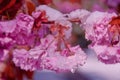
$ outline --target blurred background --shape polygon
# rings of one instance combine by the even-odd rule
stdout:
[[[46,70],[42,71],[35,71],[33,72],[21,70],[20,68],[16,67],[15,66],[11,60],[11,58],[6,62],[0,62],[0,80],[120,80],[119,73],[120,75],[120,64],[111,64],[107,65],[98,61],[98,60],[93,50],[92,50],[87,47],[90,43],[90,41],[87,41],[84,36],[84,32],[79,26],[79,24],[75,24],[74,22],[73,27],[72,36],[73,40],[72,44],[74,45],[78,44],[81,46],[88,56],[88,58],[86,64],[81,67],[73,73],[70,72],[66,73],[57,73],[50,71]],[[86,9],[90,11],[96,11],[96,10],[100,11],[115,12],[118,14],[120,13],[120,0],[27,0],[25,1],[30,1],[29,8],[34,9],[32,6],[44,5],[44,4],[49,6],[62,12],[63,13],[68,13],[77,9]],[[17,12],[20,7],[20,6],[24,6],[22,0],[16,0],[16,3],[12,6],[8,8],[4,8],[12,1],[15,1],[13,0],[0,0],[0,18],[2,21],[3,17],[6,19],[5,15],[10,14],[10,19],[14,18],[17,13]],[[33,10],[29,10],[29,12],[31,11]],[[1,46],[0,48],[2,48]]]

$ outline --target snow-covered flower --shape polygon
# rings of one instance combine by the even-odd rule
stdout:
[[[82,50],[79,46],[73,47],[69,47],[70,50],[66,49],[68,48],[62,50],[62,51],[57,50],[57,45],[55,37],[51,36],[53,35],[49,35],[45,38],[41,39],[41,43],[40,45],[35,47],[35,48],[28,50],[28,51],[24,49],[15,49],[13,52],[13,60],[15,64],[16,65],[20,67],[22,68],[20,69],[31,70],[41,70],[45,69],[52,70],[60,72],[63,71],[71,71],[71,70],[76,68],[80,65],[83,65],[85,63],[86,57],[85,53]]]
[[[92,13],[91,14],[86,20],[84,28],[85,30],[85,34],[86,32],[85,36],[87,39],[92,41],[92,43],[89,47],[93,49],[96,53],[98,57],[98,59],[104,63],[108,64],[119,63],[120,63],[120,49],[119,34],[120,36],[119,31],[119,24],[118,26],[119,22],[117,20],[116,22],[116,19],[118,20],[119,20],[119,16],[118,19],[116,18],[113,18],[118,16],[114,13],[100,12],[96,11]],[[114,19],[115,19],[115,21],[113,21]]]
[[[110,13],[104,12],[94,11],[96,12],[92,12],[88,18],[86,20],[84,24],[84,27],[83,27],[85,30],[85,35],[86,39],[90,40],[93,42],[91,43],[96,43],[96,42],[101,44],[105,44],[110,42],[109,31],[110,24],[109,23],[112,19],[112,17],[118,16],[114,13]]]

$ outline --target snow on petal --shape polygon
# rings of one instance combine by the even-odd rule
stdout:
[[[120,48],[119,47],[115,47],[104,45],[105,46],[101,45],[94,45],[92,48],[96,53],[98,57],[98,59],[102,62],[106,64],[112,64],[120,62]]]
[[[29,54],[27,50],[23,49],[17,50],[19,49],[15,49],[13,52],[13,62],[14,62],[16,66],[20,67],[21,69],[28,70],[35,70],[37,65],[37,63],[35,66],[36,61],[29,58]]]
[[[41,5],[37,7],[36,10],[37,11],[46,11],[46,14],[48,18],[48,20],[53,21],[54,21],[63,16],[64,15],[60,12],[54,9],[49,7],[46,5]]]
[[[43,60],[42,64],[43,64],[45,69],[53,70],[58,72],[65,71],[72,71],[70,70],[78,68],[78,66],[83,65],[85,63],[86,57],[85,53],[81,50],[81,48],[77,46],[78,47],[72,47],[69,49],[73,50],[74,54],[74,55],[67,56],[65,57],[66,56],[57,55],[46,57],[43,58]],[[59,51],[55,53],[53,54],[61,54]],[[69,54],[69,50],[67,53]]]
[[[82,9],[78,9],[74,11],[73,11],[68,14],[68,18],[71,19],[80,19],[81,23],[82,21],[83,23],[90,14],[90,12],[86,10]]]

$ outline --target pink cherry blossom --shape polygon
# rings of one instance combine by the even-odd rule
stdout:
[[[97,43],[95,42],[102,44],[106,44],[110,42],[109,39],[110,39],[109,35],[109,31],[108,30],[110,26],[109,23],[112,19],[112,17],[117,16],[115,13],[111,13],[103,12],[96,11],[90,14],[90,15],[86,20],[84,24],[85,34],[86,39],[91,40],[94,44],[94,42]]]
[[[42,61],[42,56],[48,56],[45,54],[51,53],[51,54],[55,52],[53,52],[56,46],[55,47],[54,41],[54,37],[50,35],[49,34],[46,38],[42,39],[41,40],[41,45],[37,46],[34,48],[27,51],[28,50],[22,49],[15,49],[13,52],[13,61],[17,67],[18,66],[22,68],[21,69],[29,70],[33,70],[31,71],[39,69],[40,70],[42,65],[40,65]]]
[[[13,55],[13,60],[16,65],[20,67],[22,68],[20,69],[31,70],[38,70],[45,69],[52,70],[60,72],[61,71],[69,71],[79,66],[79,65],[83,65],[85,63],[86,57],[85,53],[82,50],[79,46],[74,47],[70,47],[70,51],[66,49],[61,50],[63,51],[58,51],[56,45],[57,45],[56,43],[56,39],[51,35],[49,35],[45,38],[41,39],[41,44],[38,46],[34,48],[27,51],[28,50],[23,49],[19,50],[19,49],[14,50]],[[62,54],[66,54],[67,56],[62,55]]]
[[[86,20],[84,28],[85,28],[86,33],[86,37],[87,39],[92,41],[92,43],[89,47],[93,49],[96,53],[98,57],[98,59],[104,63],[108,64],[119,63],[120,61],[119,59],[120,57],[119,53],[120,54],[119,50],[120,50],[119,46],[120,44],[118,37],[119,34],[114,34],[114,32],[110,30],[112,29],[110,28],[115,28],[116,25],[111,25],[109,24],[113,17],[118,16],[114,13],[109,13],[99,12],[98,11],[91,13],[91,14]]]
[[[28,32],[29,33],[30,33],[33,26],[34,20],[31,16],[21,13],[20,14],[16,16],[16,21],[17,29],[20,30],[24,30]]]

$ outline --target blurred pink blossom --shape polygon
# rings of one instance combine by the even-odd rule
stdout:
[[[61,11],[63,13],[68,13],[75,10],[80,8],[81,7],[80,3],[75,2],[73,3],[69,1],[65,1],[61,2],[55,3],[55,5],[59,11]]]

